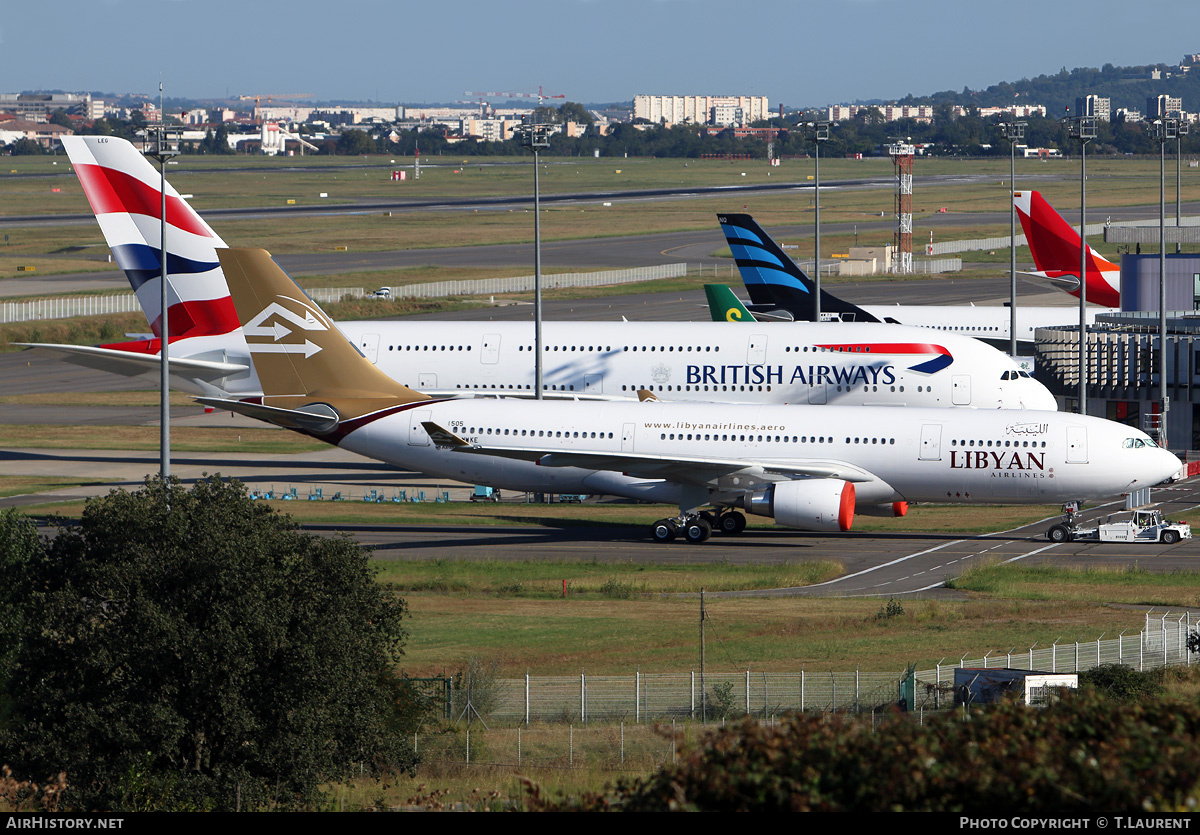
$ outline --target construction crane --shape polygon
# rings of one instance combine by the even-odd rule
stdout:
[[[493,99],[510,98],[508,99],[536,98],[540,107],[546,99],[565,99],[565,94],[546,94],[540,85],[536,93],[530,92],[465,92],[464,95],[480,98]]]

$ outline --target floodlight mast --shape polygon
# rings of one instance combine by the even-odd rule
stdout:
[[[1178,144],[1179,138],[1180,120],[1165,117],[1153,122],[1154,134],[1160,145],[1160,267],[1159,308],[1159,379],[1160,411],[1157,431],[1160,446],[1167,447],[1167,414],[1169,410],[1170,402],[1167,392],[1167,380],[1166,359],[1167,351],[1166,328],[1166,281],[1165,192],[1165,148],[1168,141],[1175,140]],[[1176,223],[1178,224],[1178,206]]]
[[[160,302],[161,310],[159,324],[160,356],[160,475],[165,484],[170,475],[169,377],[169,306],[167,252],[167,222],[165,166],[169,159],[180,154],[181,132],[167,130],[162,104],[162,85],[160,81],[160,122],[145,127],[143,153],[159,162],[160,171]]]
[[[1015,194],[1015,146],[1024,139],[1027,122],[1012,122],[1000,124],[1004,136],[1010,143],[1010,197],[1009,201],[1010,213],[1010,356],[1015,358],[1017,354],[1016,242],[1016,214],[1014,198]]]
[[[1086,314],[1087,292],[1087,254],[1088,250],[1086,228],[1086,144],[1097,137],[1096,118],[1081,115],[1074,118],[1069,117],[1063,120],[1068,124],[1071,137],[1079,140],[1081,148],[1081,199],[1080,248],[1079,341],[1078,364],[1079,377],[1078,386],[1078,412],[1083,415],[1087,415],[1087,387],[1089,372],[1087,358],[1087,337]]]
[[[815,217],[815,247],[814,270],[815,290],[814,297],[815,322],[821,322],[821,256],[820,233],[820,185],[819,150],[821,142],[829,140],[830,121],[818,121],[808,123],[805,127],[805,134],[814,140],[815,163],[815,182],[814,195]]]
[[[518,127],[517,131],[522,139],[522,146],[533,149],[534,159],[535,236],[535,293],[534,308],[535,330],[535,399],[542,400],[544,391],[543,376],[542,318],[541,287],[540,210],[539,151],[549,147],[553,125],[529,123]]]

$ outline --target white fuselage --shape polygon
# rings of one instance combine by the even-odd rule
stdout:
[[[429,475],[513,490],[602,494],[676,503],[684,490],[707,484],[711,502],[734,501],[749,483],[783,482],[806,467],[857,470],[856,497],[858,505],[903,501],[1034,503],[1104,498],[1161,482],[1179,471],[1178,459],[1137,430],[1098,418],[1056,412],[934,409],[875,410],[850,407],[607,402],[593,403],[469,399],[419,402],[390,410],[386,415],[353,420],[335,439],[344,448]],[[476,446],[487,448],[488,454],[437,447],[422,426],[426,422],[437,424]],[[632,456],[629,464],[594,469],[583,466],[554,466],[554,458],[594,454]],[[714,459],[745,461],[745,470],[718,478],[706,469]],[[549,456],[538,461],[501,456],[496,450],[531,453],[524,457]],[[668,471],[635,457],[659,457]]]
[[[549,396],[632,400],[642,388],[664,400],[679,401],[1012,408],[1055,409],[1053,395],[1000,352],[973,339],[901,326],[857,323],[793,324],[783,327],[745,327],[726,323],[548,322],[543,325],[544,387]],[[441,396],[475,393],[531,395],[534,389],[533,323],[494,322],[350,321],[337,326],[358,349],[390,377],[416,390]]]
[[[882,321],[936,330],[989,341],[993,343],[1010,341],[1011,313],[1008,307],[964,305],[859,305],[865,310]],[[1017,342],[1027,347],[1034,345],[1036,329],[1063,325],[1078,324],[1079,311],[1075,306],[1027,306],[1017,305]],[[1111,308],[1087,307],[1085,311],[1086,324],[1093,324],[1098,314],[1113,312]]]

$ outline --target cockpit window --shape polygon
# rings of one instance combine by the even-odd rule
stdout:
[[[1127,449],[1130,448],[1140,448],[1153,446],[1153,443],[1139,438],[1128,438],[1123,441],[1122,447]]]

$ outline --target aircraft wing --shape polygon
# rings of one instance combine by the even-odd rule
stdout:
[[[617,471],[644,478],[656,478],[705,484],[734,475],[744,475],[747,479],[747,487],[754,483],[795,480],[801,478],[835,478],[850,482],[871,482],[879,480],[872,473],[845,462],[806,459],[760,462],[744,458],[731,459],[703,456],[683,456],[629,452],[566,451],[535,447],[489,446],[470,442],[431,421],[422,424],[435,445],[470,454],[482,454],[537,462],[542,467],[579,467],[584,469]]]
[[[131,377],[150,372],[157,372],[161,364],[158,355],[137,353],[92,346],[40,343],[14,343],[54,356],[77,365]],[[245,364],[170,358],[171,372],[209,381],[248,371],[249,366]]]

